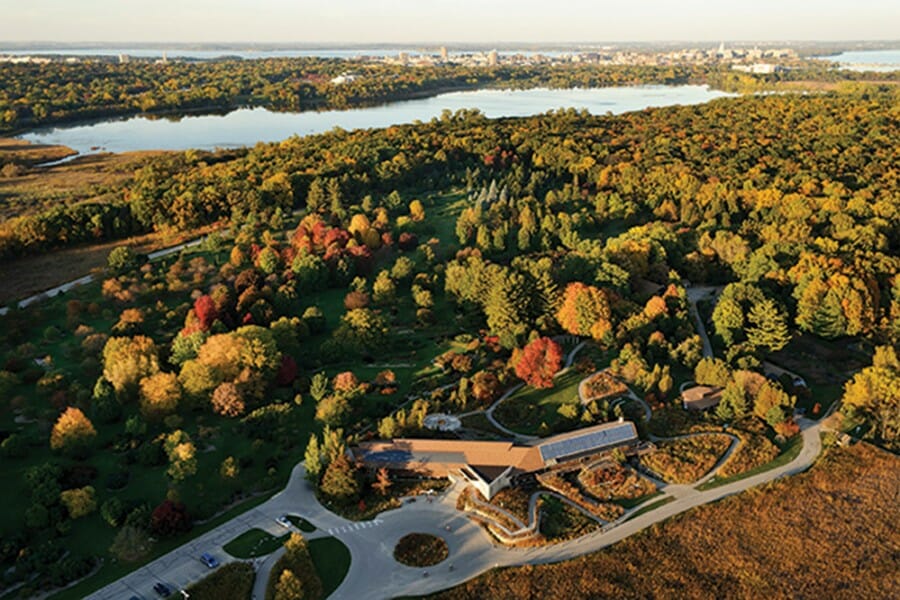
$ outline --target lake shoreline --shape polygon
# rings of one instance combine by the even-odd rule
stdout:
[[[299,111],[285,111],[248,102],[233,106],[212,105],[175,110],[135,114],[98,115],[91,119],[73,119],[60,126],[29,128],[18,134],[17,139],[39,143],[69,146],[83,155],[105,152],[118,153],[143,150],[169,151],[230,149],[251,147],[259,142],[272,143],[292,137],[320,134],[336,128],[345,130],[374,129],[440,118],[444,111],[478,110],[488,118],[528,117],[563,108],[585,109],[595,115],[618,114],[646,108],[696,104],[736,95],[699,84],[651,84],[586,88],[517,87],[506,85],[463,84],[439,87],[396,95],[400,99],[372,102],[359,102],[340,108],[318,104]]]

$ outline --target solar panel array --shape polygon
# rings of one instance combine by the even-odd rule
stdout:
[[[597,450],[627,442],[635,437],[633,425],[629,423],[625,423],[619,426],[583,434],[559,441],[546,443],[539,446],[539,450],[542,458],[545,462],[565,457]]]

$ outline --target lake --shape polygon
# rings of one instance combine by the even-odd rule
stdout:
[[[900,49],[892,50],[862,51],[850,51],[830,56],[821,56],[815,58],[836,62],[840,64],[843,68],[859,71],[873,71],[884,72],[896,70],[900,70]]]
[[[19,137],[35,143],[65,145],[83,154],[99,151],[116,152],[143,150],[184,150],[192,148],[208,150],[252,145],[258,142],[280,141],[291,136],[321,133],[339,127],[346,130],[383,127],[428,120],[441,115],[442,110],[477,109],[490,118],[530,116],[565,107],[587,110],[593,114],[622,113],[652,107],[698,104],[733,95],[703,86],[636,86],[584,89],[484,90],[448,93],[429,98],[396,102],[367,108],[291,113],[272,112],[262,108],[237,109],[227,114],[162,118],[137,117],[86,124],[35,130]]]

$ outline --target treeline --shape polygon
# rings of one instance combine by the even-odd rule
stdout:
[[[244,61],[178,62],[160,64],[141,62],[118,64],[96,61],[75,63],[5,64],[0,68],[0,134],[59,122],[117,116],[202,110],[207,111],[236,108],[240,106],[261,106],[281,111],[339,108],[430,95],[447,91],[495,85],[506,87],[589,87],[646,84],[677,84],[704,77],[705,68],[622,66],[600,67],[585,65],[514,67],[509,66],[489,68],[455,65],[410,68],[401,66],[309,57]],[[332,79],[345,74],[354,75],[334,84]]]

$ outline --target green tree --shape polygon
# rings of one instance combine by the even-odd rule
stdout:
[[[500,337],[501,344],[508,348],[515,347],[520,339],[529,329],[533,315],[535,296],[535,290],[529,279],[520,273],[505,268],[495,276],[484,304],[484,310],[488,326],[491,331]]]
[[[302,582],[290,569],[284,569],[279,577],[275,587],[274,600],[304,600],[305,596],[304,589]]]
[[[87,515],[95,511],[97,507],[96,495],[95,490],[92,486],[85,486],[85,487],[66,490],[62,491],[60,495],[60,500],[67,510],[70,518],[77,519]]]
[[[123,272],[136,266],[137,262],[137,257],[130,247],[124,246],[119,246],[110,251],[107,260],[107,264],[110,270],[115,273]]]
[[[53,450],[59,450],[74,455],[80,455],[84,453],[97,435],[96,431],[91,422],[79,408],[69,406],[58,418],[51,431],[50,445]]]
[[[164,448],[169,460],[169,466],[166,472],[173,481],[179,482],[196,473],[197,467],[196,449],[188,434],[181,430],[177,430],[166,436],[164,443]]]
[[[749,325],[746,330],[747,341],[756,348],[764,348],[771,352],[776,352],[784,348],[790,340],[790,335],[785,316],[772,299],[766,299],[752,307],[747,317]]]
[[[324,462],[316,434],[312,434],[307,445],[304,456],[306,473],[307,479],[317,484],[324,465]]]
[[[357,474],[346,455],[342,454],[336,457],[327,467],[322,478],[320,489],[323,494],[330,499],[341,504],[350,504],[358,499],[361,489]]]

